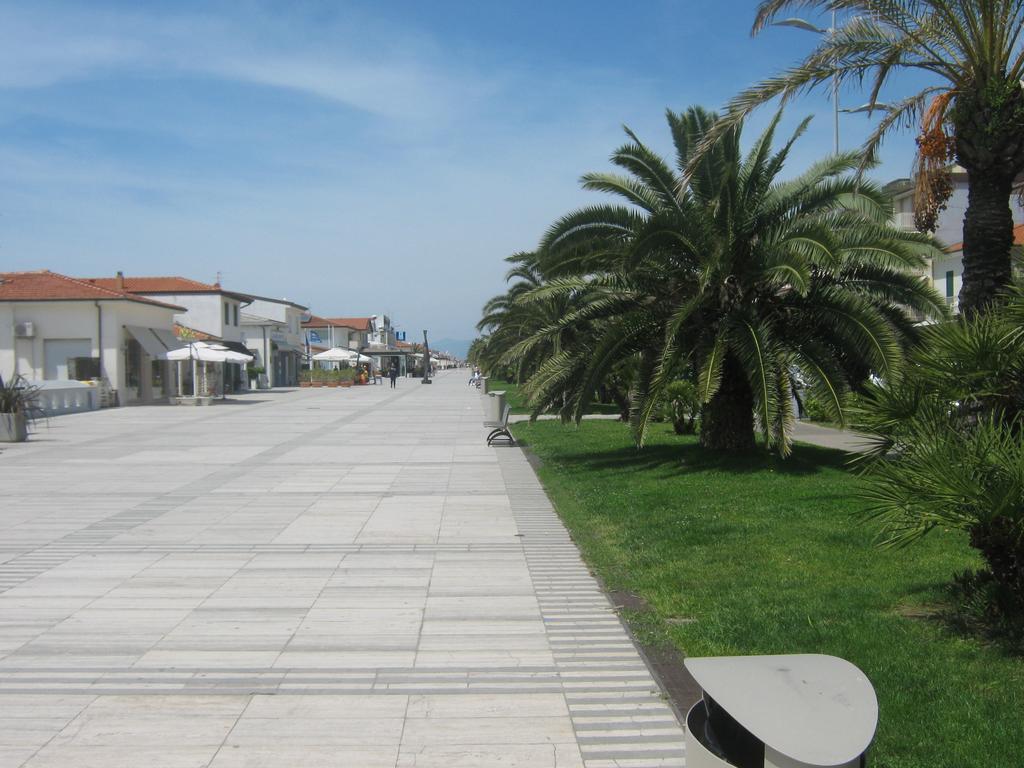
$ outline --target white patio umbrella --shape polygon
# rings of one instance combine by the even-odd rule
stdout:
[[[197,397],[198,381],[197,362],[246,363],[254,360],[253,356],[237,352],[219,344],[201,341],[192,341],[187,346],[167,353],[167,360],[178,361],[191,360],[193,369],[193,397]]]
[[[363,363],[372,362],[372,358],[361,354],[355,351],[339,347],[334,347],[325,351],[312,356],[313,359],[319,361],[334,362]]]
[[[328,362],[349,362],[355,357],[356,353],[340,347],[334,347],[311,356],[313,360]]]

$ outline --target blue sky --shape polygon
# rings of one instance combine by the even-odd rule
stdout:
[[[586,171],[604,169],[626,123],[652,145],[668,152],[664,108],[720,107],[735,91],[791,63],[814,44],[813,34],[777,28],[750,39],[754,3],[737,0],[650,0],[633,5],[599,0],[419,2],[207,2],[44,2],[0,4],[0,269],[50,269],[75,275],[179,274],[211,282],[220,271],[225,286],[307,303],[318,314],[388,313],[413,335],[428,327],[434,337],[472,338],[481,303],[502,289],[505,255],[531,248],[555,217],[600,197],[578,189],[578,177]],[[819,112],[786,171],[793,174],[832,149],[832,121],[826,93],[802,99],[787,110],[786,126]],[[909,135],[886,143],[878,178],[909,175],[913,144]],[[847,115],[842,124],[844,148],[856,147],[871,127],[865,115]],[[750,121],[748,137],[770,117],[767,109]],[[847,104],[863,103],[863,94],[843,94]]]

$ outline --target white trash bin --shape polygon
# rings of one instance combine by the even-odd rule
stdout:
[[[825,654],[688,658],[683,663],[703,690],[704,697],[687,713],[686,768],[865,768],[866,754],[877,728],[878,704],[874,689],[862,671],[848,661]]]

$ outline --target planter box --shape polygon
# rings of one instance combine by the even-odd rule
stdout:
[[[327,386],[331,388],[336,388],[340,386],[340,382],[338,381],[327,381]]]
[[[353,386],[353,382],[350,380],[344,380],[340,382],[340,386],[344,388],[349,388]]]
[[[302,387],[308,387],[312,386],[312,382],[310,381],[300,381],[299,386]]]
[[[185,396],[174,398],[174,402],[178,405],[191,406],[208,406],[212,405],[214,399],[213,396],[199,396],[197,397]]]
[[[27,421],[24,413],[0,413],[0,442],[22,442],[26,441],[28,436],[27,427]]]
[[[311,382],[311,387],[320,387],[324,386],[324,382],[322,381],[315,381]]]

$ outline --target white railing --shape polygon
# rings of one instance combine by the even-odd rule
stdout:
[[[67,380],[30,381],[31,386],[39,388],[36,398],[36,404],[46,416],[54,416],[63,414],[89,411],[98,409],[98,394],[96,388],[84,382]]]
[[[892,223],[893,226],[902,230],[909,231],[916,231],[916,225],[914,219],[914,214],[911,212],[898,212],[893,214]]]

